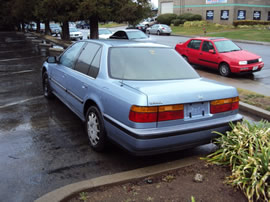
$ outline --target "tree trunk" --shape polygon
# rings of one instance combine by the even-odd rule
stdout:
[[[98,27],[98,17],[99,16],[95,15],[91,17],[90,18],[90,38],[93,39],[97,39],[99,38]]]
[[[37,20],[36,23],[37,27],[36,28],[36,32],[39,33],[40,33],[40,20]]]
[[[51,35],[50,26],[49,27],[49,22],[47,19],[45,22],[45,35]]]
[[[69,29],[69,25],[68,21],[64,21],[63,23],[62,30],[62,39],[65,40],[69,40],[70,38]]]

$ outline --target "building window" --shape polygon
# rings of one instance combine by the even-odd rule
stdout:
[[[238,10],[237,20],[245,20],[246,18],[246,10]]]
[[[228,20],[229,18],[229,10],[221,10],[221,12],[220,19],[223,20]]]
[[[253,20],[261,20],[261,11],[254,11],[253,18]]]
[[[214,10],[207,10],[206,13],[206,20],[213,20],[214,18]]]
[[[268,12],[268,21],[270,21],[270,12]]]

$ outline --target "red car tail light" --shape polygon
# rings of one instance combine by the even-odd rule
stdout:
[[[210,113],[213,114],[229,111],[235,110],[239,108],[239,97],[233,97],[235,98],[231,98],[218,100],[211,101],[210,108]]]
[[[172,120],[183,119],[184,117],[184,105],[170,105],[166,106],[159,106],[158,121],[163,121]]]
[[[143,123],[151,122],[164,121],[182,119],[184,118],[184,105],[171,105],[163,106],[147,107],[135,106],[133,105],[130,110],[129,116],[129,120],[130,120],[134,122]]]
[[[157,121],[158,107],[145,107],[135,106],[133,105],[130,110],[129,117],[130,120],[134,122],[144,123],[149,122],[155,122]]]

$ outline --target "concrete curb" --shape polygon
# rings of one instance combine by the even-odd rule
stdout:
[[[239,110],[242,111],[247,112],[258,117],[260,117],[269,121],[270,121],[270,112],[268,111],[255,106],[247,104],[248,103],[244,103],[240,101],[239,106]]]
[[[48,193],[34,201],[39,202],[57,202],[62,201],[68,198],[77,193],[87,190],[106,185],[111,185],[119,183],[123,183],[127,181],[134,180],[147,177],[166,172],[171,171],[188,166],[194,164],[199,161],[198,156],[186,158],[179,160],[171,162],[161,164],[148,167],[136,169],[135,170],[123,172],[105,176],[83,181],[65,186]]]

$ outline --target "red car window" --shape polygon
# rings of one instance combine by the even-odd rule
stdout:
[[[200,49],[200,46],[202,41],[200,40],[191,40],[188,45],[188,48],[190,48],[198,50]]]
[[[213,46],[212,42],[208,41],[205,41],[203,42],[202,51],[209,52],[209,50],[214,50],[214,46]]]

